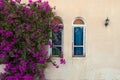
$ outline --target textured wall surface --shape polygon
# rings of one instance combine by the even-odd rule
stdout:
[[[120,20],[120,7],[119,9],[120,0],[49,0],[49,1],[52,6],[56,6],[56,14],[61,17],[62,17],[64,25],[64,53],[67,63],[66,65],[60,65],[60,68],[58,69],[53,68],[52,66],[46,69],[46,78],[49,80],[120,80],[120,62],[119,64],[120,58]],[[72,22],[76,16],[77,18],[78,16],[83,17],[85,20],[87,26],[86,29],[86,57],[73,58],[72,55]],[[110,21],[110,23],[108,27],[106,27],[104,26],[104,22],[107,17],[109,17]]]
[[[49,0],[50,3],[53,7],[56,6],[56,11],[55,9],[56,14],[62,18],[63,19],[64,27],[64,55],[67,63],[64,65],[60,65],[60,67],[61,68],[57,69],[50,64],[48,65],[50,65],[46,70],[46,79],[51,80],[120,80],[120,62],[119,64],[120,58],[120,9],[119,4],[120,6],[120,0]],[[86,57],[72,57],[72,22],[76,16],[77,18],[78,16],[82,17],[85,19],[87,27],[86,28]],[[110,24],[106,28],[104,25],[105,20],[108,16],[110,20]],[[54,58],[57,62],[59,65],[59,58]],[[22,1],[27,3],[27,0],[22,0]]]

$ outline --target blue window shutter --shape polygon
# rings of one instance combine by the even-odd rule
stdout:
[[[83,28],[79,27],[75,27],[74,30],[74,45],[83,45]]]
[[[61,53],[62,51],[62,31],[58,31],[60,32],[55,33],[55,35],[57,39],[52,38],[54,39],[52,39],[52,43],[55,47],[56,45],[56,48],[53,48],[52,51],[52,55],[56,56],[60,55],[58,54],[60,50]]]
[[[83,46],[82,48],[83,44],[83,27],[75,27],[74,30],[74,46],[78,46],[76,47],[74,47],[74,55],[83,55]]]
[[[83,55],[83,47],[74,47],[74,55]]]
[[[61,45],[62,41],[62,32],[60,30],[57,34],[56,32],[55,34],[57,38],[58,39],[53,39],[52,42],[54,45]]]
[[[61,53],[62,49],[61,47],[55,47],[57,48],[53,48],[52,51],[52,55],[58,55],[58,49]]]

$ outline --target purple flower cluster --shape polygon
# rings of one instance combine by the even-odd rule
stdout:
[[[0,63],[5,64],[6,66],[4,70],[5,70],[5,73],[1,73],[0,76],[0,80],[36,80],[34,79],[44,80],[45,76],[44,75],[44,69],[46,68],[46,64],[49,62],[53,63],[56,67],[57,68],[59,68],[59,66],[55,64],[51,59],[51,56],[48,56],[48,50],[47,46],[50,45],[51,48],[55,48],[49,40],[51,39],[51,31],[58,32],[63,28],[56,23],[54,23],[50,24],[54,16],[52,10],[52,9],[47,1],[42,2],[41,0],[36,1],[34,2],[31,0],[29,0],[29,5],[20,4],[21,0],[0,0],[0,18],[1,16],[0,25]],[[66,64],[65,59],[63,59],[63,55],[61,55],[60,63],[62,64]]]
[[[45,10],[46,13],[49,13],[51,10],[50,6],[48,2],[49,1],[44,1],[46,2],[42,3],[40,9],[39,7],[39,11],[41,11]]]
[[[61,30],[63,29],[63,25],[59,25],[57,22],[53,22],[49,25],[53,26],[52,29],[53,29],[55,33],[57,33]]]
[[[34,80],[34,77],[29,75],[21,77],[18,78],[18,76],[9,76],[5,79],[8,80]]]
[[[0,10],[4,8],[4,2],[2,0],[0,3]]]

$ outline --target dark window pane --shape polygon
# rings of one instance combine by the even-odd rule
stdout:
[[[57,38],[58,39],[53,39],[52,42],[54,45],[61,45],[62,39],[62,32],[60,30],[57,34],[56,32],[55,34]]]
[[[60,50],[61,53],[61,50],[62,52],[61,47],[57,47],[52,49],[52,54],[54,55],[58,55]]]
[[[74,30],[74,45],[83,45],[83,28],[79,27],[75,27]]]
[[[74,47],[74,55],[83,55],[83,47]]]

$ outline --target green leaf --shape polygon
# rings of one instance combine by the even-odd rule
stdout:
[[[14,56],[14,53],[12,52],[11,51],[9,55],[12,57]]]
[[[42,65],[38,64],[37,67],[38,69],[42,69],[45,68],[44,65]]]
[[[18,18],[21,22],[22,24],[24,21],[24,19],[22,17],[18,17]]]
[[[26,59],[26,49],[24,49],[24,51],[22,55],[22,58],[25,59]]]
[[[56,56],[53,54],[57,53],[57,56],[60,57],[61,57],[61,53],[59,49],[55,47],[54,50],[55,48],[55,52],[53,52],[52,56]]]

